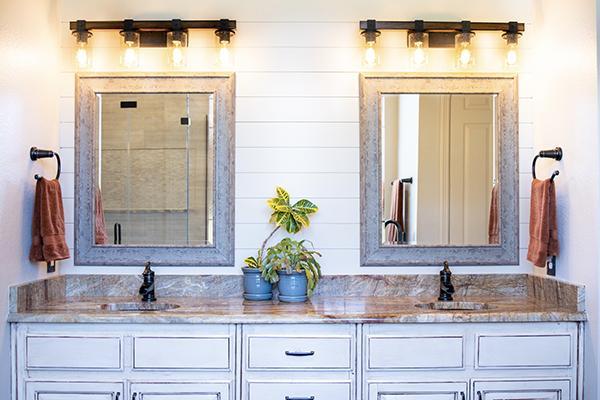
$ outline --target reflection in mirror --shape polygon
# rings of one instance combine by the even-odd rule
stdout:
[[[95,218],[95,245],[115,245],[132,246],[147,245],[170,246],[205,246],[213,244],[213,107],[213,94],[193,93],[154,93],[132,94],[98,93],[96,98],[99,115],[97,123],[94,157],[96,185]]]
[[[496,245],[500,243],[499,228],[497,152],[495,120],[496,94],[428,94],[408,93],[404,94],[386,94],[382,96],[381,107],[382,206],[381,243],[387,245],[439,246],[444,245]]]

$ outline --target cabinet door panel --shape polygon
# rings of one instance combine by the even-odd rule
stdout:
[[[524,380],[518,381],[474,381],[474,400],[567,400],[571,399],[570,392],[570,380],[554,380],[540,381],[532,380],[530,381]]]
[[[26,386],[26,400],[121,400],[123,391],[123,383],[97,382],[29,382]]]
[[[209,383],[187,382],[166,382],[164,383],[135,383],[131,385],[131,393],[139,400],[224,400],[229,399],[229,383]]]
[[[425,383],[369,383],[369,400],[465,400],[467,391],[467,382],[427,382]]]

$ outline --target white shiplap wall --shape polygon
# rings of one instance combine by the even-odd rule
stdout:
[[[294,198],[309,197],[321,207],[311,226],[302,236],[311,239],[323,254],[322,265],[325,274],[394,273],[400,274],[436,272],[438,267],[363,268],[359,262],[359,173],[358,78],[362,51],[357,21],[368,18],[406,20],[410,19],[505,21],[516,19],[527,24],[521,46],[523,60],[520,67],[520,89],[521,225],[521,248],[526,247],[530,161],[533,155],[533,50],[532,1],[421,1],[399,5],[398,1],[380,0],[365,2],[337,0],[326,2],[311,1],[297,2],[260,0],[243,2],[231,0],[199,2],[188,0],[175,4],[158,1],[92,1],[62,0],[60,4],[61,57],[60,124],[61,154],[64,158],[62,179],[69,243],[73,244],[74,75],[73,40],[68,29],[68,21],[78,19],[204,19],[225,17],[238,20],[237,34],[234,38],[235,68],[237,85],[236,120],[236,261],[235,267],[157,268],[158,272],[238,274],[243,258],[254,253],[271,228],[267,223],[269,213],[265,201],[279,184],[286,187]],[[409,71],[405,33],[385,31],[381,38],[382,71]],[[95,69],[99,71],[119,71],[119,33],[95,31],[93,38]],[[479,33],[477,37],[477,70],[495,72],[504,70],[501,33]],[[214,34],[207,31],[195,31],[190,35],[189,70],[215,70]],[[139,268],[73,266],[71,260],[60,263],[60,273],[139,273]],[[166,71],[164,50],[144,49],[141,55],[141,70]],[[432,50],[428,69],[434,71],[453,71],[453,50]],[[456,272],[529,272],[532,267],[523,259],[520,266],[490,267],[455,267]]]

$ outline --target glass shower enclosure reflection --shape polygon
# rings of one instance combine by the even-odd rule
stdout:
[[[214,180],[213,95],[204,93],[158,93],[136,94],[104,93],[97,94],[98,110],[97,121],[98,127],[95,142],[96,191],[94,220],[96,245],[139,246],[207,246],[213,243],[213,194]]]

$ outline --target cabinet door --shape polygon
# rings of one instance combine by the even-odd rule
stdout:
[[[166,383],[137,383],[131,384],[131,400],[225,400],[229,399],[229,384],[224,382],[220,383],[177,382],[170,382]]]
[[[425,383],[369,383],[369,400],[466,400],[467,386],[467,382],[429,382]]]
[[[101,382],[28,382],[26,385],[26,400],[122,400],[123,394],[123,383]]]
[[[475,381],[473,385],[474,400],[567,400],[571,399],[570,388],[570,380],[513,380],[511,381]]]

